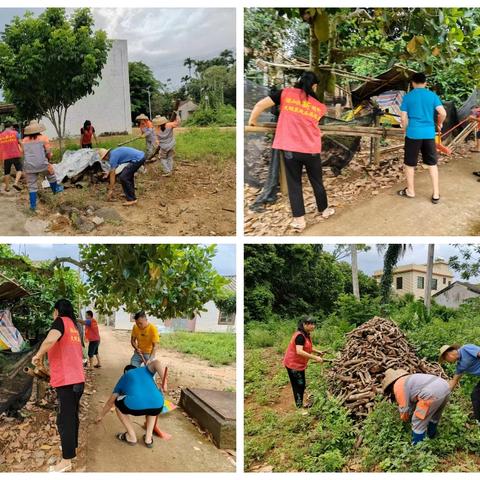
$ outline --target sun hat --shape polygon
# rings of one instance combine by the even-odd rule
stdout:
[[[157,116],[153,119],[152,123],[156,126],[160,126],[165,124],[169,121],[166,117],[162,116]]]
[[[443,363],[444,361],[444,354],[451,350],[458,350],[461,346],[457,344],[452,344],[450,345],[444,345],[440,348],[440,352],[438,360],[439,363]]]
[[[103,160],[105,156],[109,153],[110,149],[100,148],[98,148],[97,151],[99,155],[101,160]]]
[[[137,122],[139,120],[147,120],[149,119],[146,115],[142,113],[143,114],[138,115],[136,118]]]
[[[24,133],[25,135],[29,135],[38,134],[46,130],[46,127],[42,124],[36,121],[37,120],[32,120],[26,128],[25,126]]]
[[[397,380],[402,377],[409,374],[406,370],[402,369],[394,369],[390,368],[386,370],[384,378],[381,385],[383,393],[384,392],[385,392],[388,387]]]

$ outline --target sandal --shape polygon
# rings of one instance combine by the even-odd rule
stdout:
[[[95,365],[94,368],[101,368],[101,365]]]
[[[326,219],[335,214],[335,210],[333,208],[329,207],[328,207],[323,211],[322,210],[321,214],[324,219]]]
[[[290,223],[290,227],[297,232],[302,232],[306,227],[306,223],[305,221],[302,223],[295,220],[294,220]]]
[[[440,197],[436,198],[432,197],[434,196],[432,194],[431,201],[434,204],[438,204],[440,201]]]
[[[415,196],[408,195],[407,190],[407,188],[405,188],[397,192],[397,194],[402,197],[411,198],[415,198]]]
[[[125,433],[118,433],[116,436],[117,439],[131,446],[134,446],[138,443],[129,441],[126,437],[127,436],[127,432],[123,432]]]
[[[471,173],[474,175],[480,177],[480,171],[476,171]]]
[[[146,442],[146,434],[143,435],[143,440],[146,447],[149,448],[153,448],[153,444],[154,442],[152,437],[152,441],[149,443]]]
[[[60,470],[56,470],[55,467],[56,466],[50,466],[47,471],[50,473],[55,473],[68,472],[72,471],[72,466],[71,464],[67,466]]]
[[[13,184],[13,189],[14,187],[17,191],[21,191],[22,189],[22,187],[16,184]]]

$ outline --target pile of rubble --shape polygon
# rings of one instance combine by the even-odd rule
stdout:
[[[398,326],[392,321],[378,317],[374,317],[349,333],[347,342],[340,355],[332,364],[332,368],[329,372],[329,381],[333,392],[340,400],[343,405],[348,408],[354,417],[365,417],[371,412],[374,406],[375,397],[381,393],[381,383],[388,368],[402,368],[411,373],[425,373],[437,375],[446,378],[443,370],[439,364],[431,363],[419,358]]]

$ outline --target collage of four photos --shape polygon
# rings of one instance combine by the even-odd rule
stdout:
[[[480,224],[480,7],[305,7],[183,6],[121,7],[0,7],[0,476],[37,473],[168,473],[177,477],[221,473],[232,476],[308,473],[480,472]]]

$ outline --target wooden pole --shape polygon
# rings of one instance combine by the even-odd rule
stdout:
[[[432,279],[433,275],[434,253],[434,244],[429,244],[428,249],[427,268],[425,285],[424,300],[424,304],[428,312],[430,312],[431,304]]]
[[[378,165],[380,161],[380,138],[378,137],[374,137],[376,138],[372,138],[373,144],[373,155],[374,165]],[[379,127],[380,123],[380,119],[379,115],[375,115],[375,127]]]

